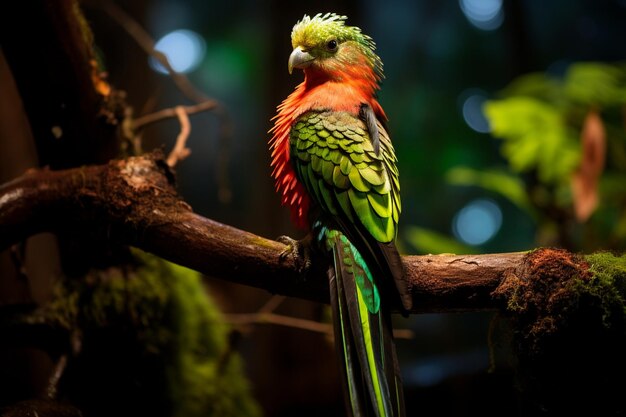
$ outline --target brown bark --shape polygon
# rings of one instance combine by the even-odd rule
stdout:
[[[283,256],[285,245],[197,215],[175,192],[172,173],[159,154],[113,161],[107,164],[58,171],[34,170],[0,187],[0,251],[30,235],[43,231],[83,235],[92,239],[107,239],[113,244],[126,244],[142,249],[174,262],[202,272],[210,276],[265,289],[273,293],[326,302],[328,295],[323,260],[314,259],[313,266],[304,274],[298,273],[302,260],[293,256]],[[415,305],[414,312],[459,311],[497,308],[500,302],[492,295],[507,273],[516,268],[524,257],[523,253],[487,255],[446,255],[404,256],[404,264]]]

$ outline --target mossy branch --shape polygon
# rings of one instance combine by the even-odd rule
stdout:
[[[324,273],[325,265],[322,259],[314,259],[313,268],[303,275],[299,273],[300,260],[290,256],[281,256],[287,247],[282,244],[197,215],[176,193],[172,173],[159,152],[139,157],[112,161],[107,164],[58,171],[34,170],[0,187],[0,249],[4,249],[32,234],[44,231],[79,234],[108,239],[113,243],[133,246],[214,277],[265,289],[273,293],[327,302],[327,284]],[[588,264],[565,251],[543,249],[530,254],[520,253],[481,255],[446,255],[404,256],[403,261],[414,300],[415,312],[443,312],[494,309],[505,309],[521,297],[517,291],[527,280],[532,263],[545,266],[555,261],[564,274],[556,281],[587,276]],[[533,289],[539,294],[546,292],[544,287]]]

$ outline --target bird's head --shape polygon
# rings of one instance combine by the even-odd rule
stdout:
[[[288,68],[290,73],[296,68],[303,69],[306,73],[326,76],[331,79],[335,79],[350,76],[358,76],[370,78],[374,81],[378,81],[383,78],[382,62],[375,52],[375,44],[370,37],[362,33],[358,27],[345,25],[346,16],[340,16],[333,13],[318,14],[313,17],[305,15],[293,28],[291,36],[293,51],[289,57]]]

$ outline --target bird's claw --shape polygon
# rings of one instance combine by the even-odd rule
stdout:
[[[288,257],[292,258],[298,273],[302,274],[307,272],[311,266],[312,263],[311,258],[311,254],[310,239],[306,238],[301,240],[297,240],[284,235],[278,237],[276,240],[286,245],[286,247],[279,255],[280,260],[283,261]]]

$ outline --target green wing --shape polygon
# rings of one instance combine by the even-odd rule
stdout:
[[[377,241],[383,243],[391,242],[396,238],[398,220],[401,209],[397,161],[390,139],[382,124],[378,122],[380,146],[379,153],[375,152],[365,122],[358,117],[346,112],[318,111],[310,111],[299,117],[292,128],[290,136],[291,156],[298,176],[311,196],[319,205],[326,212],[362,226]]]

